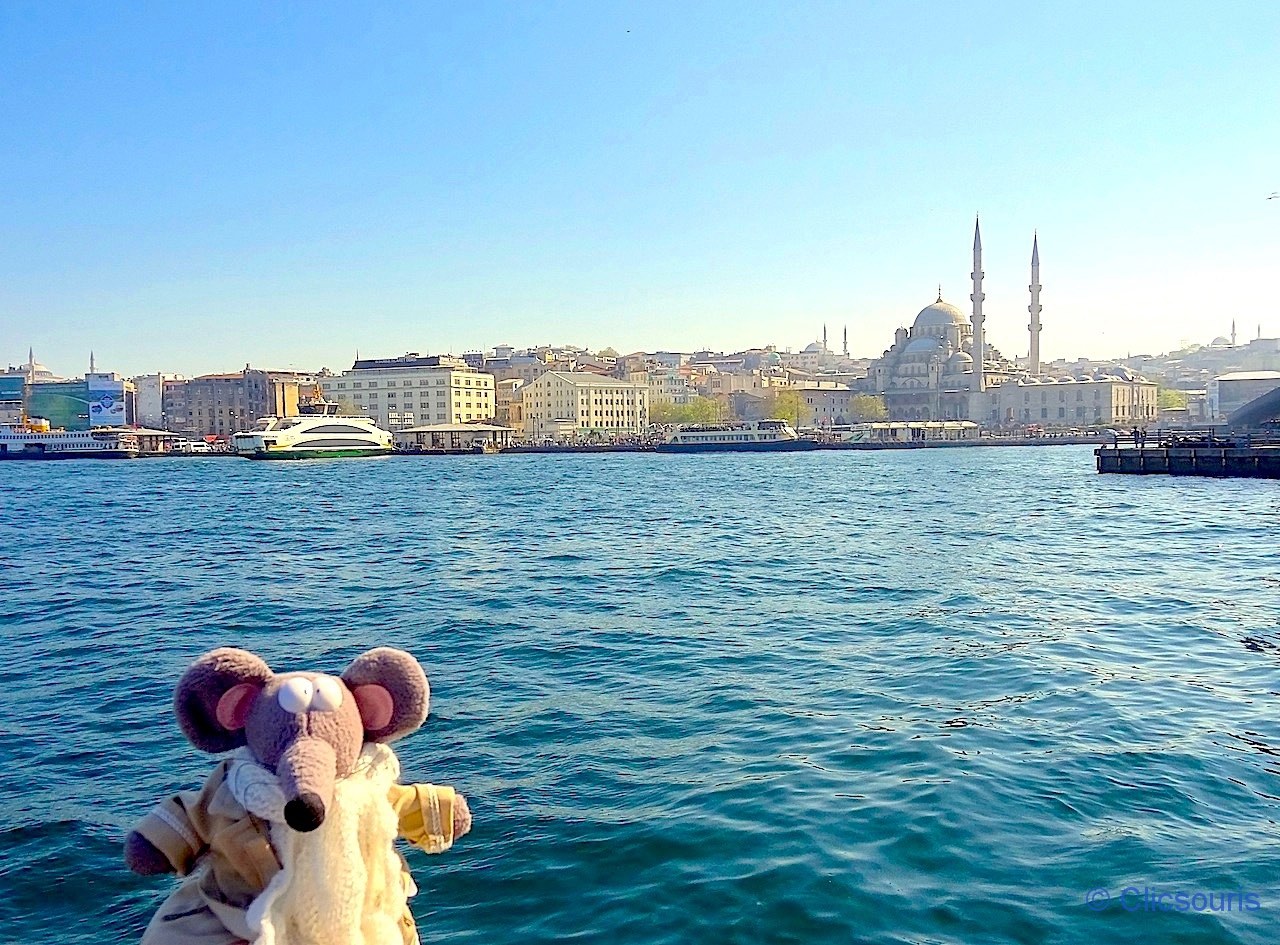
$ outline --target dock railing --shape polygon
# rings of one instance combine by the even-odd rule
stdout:
[[[1158,428],[1154,430],[1113,430],[1111,439],[1102,445],[1101,449],[1190,449],[1194,448],[1237,449],[1266,446],[1280,446],[1280,431],[1231,431],[1221,427],[1205,427],[1201,428]]]

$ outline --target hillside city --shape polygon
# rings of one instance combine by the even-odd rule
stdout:
[[[768,346],[727,353],[658,351],[621,354],[610,348],[594,351],[573,345],[499,346],[490,351],[358,359],[347,370],[283,371],[246,365],[237,371],[193,377],[167,371],[127,378],[91,367],[82,377],[62,378],[34,358],[0,373],[0,421],[38,415],[69,431],[116,423],[165,430],[214,441],[251,427],[260,416],[292,414],[300,404],[322,397],[391,431],[436,425],[490,423],[510,428],[515,441],[609,440],[643,435],[650,425],[782,417],[799,427],[823,428],[888,421],[971,421],[993,430],[1013,431],[1202,424],[1224,419],[1235,407],[1280,385],[1280,338],[1257,337],[1243,343],[1225,336],[1160,355],[1138,355],[1115,361],[1055,359],[1038,365],[988,349],[982,391],[974,391],[968,327],[960,311],[940,299],[921,311],[910,329],[902,328],[880,358],[855,357],[823,336],[797,352]]]

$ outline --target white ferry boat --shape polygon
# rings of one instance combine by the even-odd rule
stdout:
[[[137,435],[127,428],[100,428],[82,431],[51,430],[48,421],[32,418],[20,423],[0,425],[0,460],[111,459],[137,458],[141,452]]]
[[[377,427],[373,420],[366,417],[338,415],[338,404],[319,403],[300,408],[306,412],[294,417],[268,417],[260,419],[253,430],[234,434],[232,438],[232,451],[247,458],[272,460],[376,456],[390,454],[393,450],[393,439],[390,433]]]
[[[771,452],[811,450],[819,447],[816,441],[801,438],[785,419],[767,419],[758,421],[711,424],[686,425],[675,429],[656,449],[661,452]]]

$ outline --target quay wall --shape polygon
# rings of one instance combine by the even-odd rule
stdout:
[[[1188,476],[1264,478],[1280,478],[1280,447],[1222,447],[1197,446],[1193,447],[1161,447],[1101,448],[1096,451],[1098,473],[1142,475],[1157,474]]]

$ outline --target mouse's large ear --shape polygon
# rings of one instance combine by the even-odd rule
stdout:
[[[250,710],[262,688],[274,675],[264,661],[254,654],[236,648],[219,648],[203,655],[188,668],[177,686],[174,703],[175,711],[182,731],[197,748],[214,754],[245,745],[244,725]]]
[[[429,687],[425,673],[418,662],[408,652],[388,647],[381,647],[366,652],[355,659],[343,674],[342,680],[351,691],[359,708],[367,741],[386,742],[410,733],[422,725],[428,713]]]

